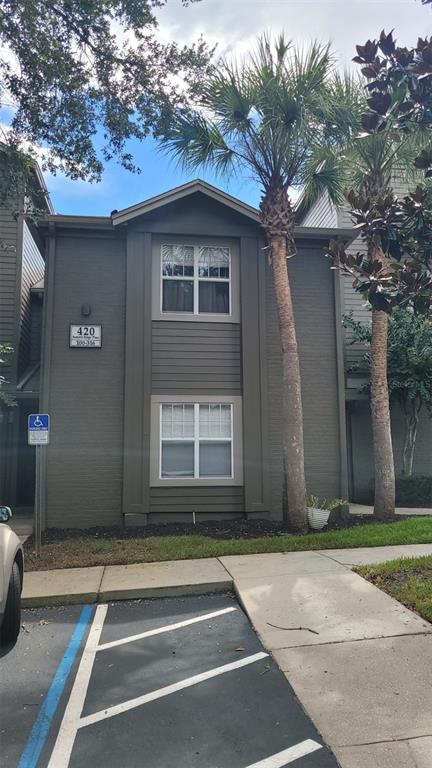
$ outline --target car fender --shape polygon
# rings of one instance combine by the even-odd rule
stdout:
[[[23,580],[23,550],[22,545],[18,537],[7,524],[0,524],[0,617],[4,613],[8,591],[11,571],[14,562],[18,557],[18,563],[21,574],[21,584]]]

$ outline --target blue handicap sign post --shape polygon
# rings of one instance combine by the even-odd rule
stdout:
[[[49,444],[50,418],[48,414],[30,414],[28,417],[28,441],[29,445],[45,445]]]
[[[41,533],[42,525],[43,491],[41,450],[43,453],[43,446],[49,445],[50,437],[50,419],[49,414],[30,414],[28,417],[28,444],[36,447],[36,479],[35,496],[34,519],[34,530],[36,555],[40,557],[41,551]]]

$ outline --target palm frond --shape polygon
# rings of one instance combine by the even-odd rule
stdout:
[[[220,72],[208,83],[203,92],[203,101],[205,105],[222,123],[223,130],[229,133],[235,131],[247,131],[250,126],[250,115],[253,105],[251,89],[236,64],[232,65],[225,63]]]
[[[374,188],[383,192],[392,188],[398,177],[409,183],[413,183],[421,177],[414,167],[414,159],[418,154],[422,145],[421,135],[404,134],[394,131],[390,124],[386,129],[378,133],[367,135],[361,135],[352,142],[348,156],[348,185],[361,193]]]
[[[336,72],[326,85],[325,93],[319,97],[317,106],[321,112],[323,122],[328,128],[329,137],[338,143],[345,143],[351,141],[361,131],[361,118],[367,106],[363,86],[359,79],[348,72],[340,73]]]
[[[305,209],[309,209],[324,193],[328,194],[330,200],[336,205],[341,205],[344,199],[343,192],[347,182],[346,171],[346,159],[343,153],[334,150],[324,144],[313,152],[304,165],[299,181],[302,187],[302,205]]]
[[[326,83],[330,75],[334,65],[334,58],[329,44],[325,45],[314,41],[306,51],[303,49],[295,49],[289,67],[286,67],[285,73],[288,79],[293,85],[297,98],[307,98],[312,95]]]
[[[210,167],[219,174],[223,174],[234,168],[236,157],[234,149],[228,145],[222,133],[214,122],[208,120],[201,114],[197,112],[178,114],[164,138],[162,148],[176,159],[182,167],[188,170],[193,170],[199,167]]]
[[[282,34],[274,42],[268,34],[259,38],[256,49],[243,62],[223,61],[203,86],[201,105],[176,115],[172,125],[162,140],[163,145],[183,165],[189,168],[208,165],[221,174],[241,164],[266,189],[278,187],[284,191],[303,183],[308,173],[312,172],[312,184],[316,190],[328,187],[336,198],[338,194],[336,178],[341,166],[332,155],[323,156],[326,147],[334,151],[345,146],[349,114],[355,94],[352,82],[338,80],[333,73],[334,60],[329,46],[314,43],[306,50],[298,49]]]

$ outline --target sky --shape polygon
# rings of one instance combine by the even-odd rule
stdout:
[[[331,41],[342,68],[350,67],[356,44],[362,44],[369,38],[376,38],[384,27],[387,32],[394,28],[399,44],[414,45],[418,37],[432,34],[432,8],[421,4],[420,0],[202,0],[185,8],[179,0],[168,0],[167,5],[158,11],[161,37],[166,41],[175,40],[180,43],[188,43],[202,35],[209,44],[217,44],[218,55],[244,55],[252,48],[256,37],[266,31],[277,34],[284,30],[287,37],[296,43],[306,45],[315,38],[323,42]],[[186,182],[198,176],[252,205],[258,205],[261,190],[252,180],[244,177],[216,178],[208,171],[188,174],[179,169],[172,160],[160,153],[152,139],[141,142],[131,141],[128,146],[143,173],[134,175],[120,168],[114,161],[108,163],[100,183],[93,184],[46,175],[46,180],[56,212],[66,214],[109,215],[111,210],[123,208]]]

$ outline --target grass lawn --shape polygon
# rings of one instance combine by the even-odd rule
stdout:
[[[432,518],[417,517],[386,524],[366,524],[338,530],[302,535],[281,534],[269,537],[242,539],[219,539],[196,535],[166,536],[121,539],[86,536],[61,540],[43,544],[41,558],[36,558],[30,545],[26,544],[26,570],[44,570],[54,568],[123,564],[169,560],[214,557],[225,555],[296,551],[423,543],[432,543]]]
[[[426,556],[415,558],[401,558],[376,566],[360,566],[354,570],[381,589],[430,622],[432,622],[432,556]]]

